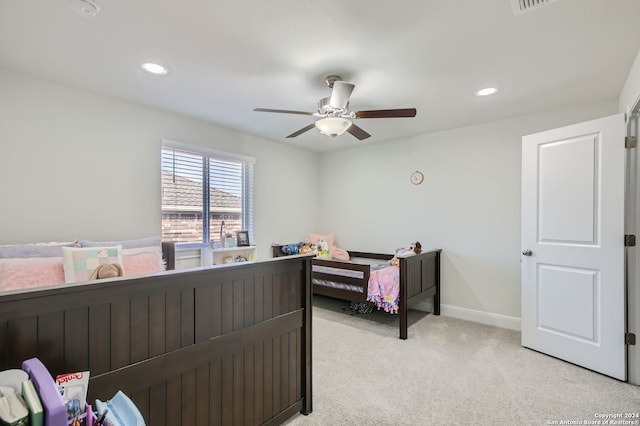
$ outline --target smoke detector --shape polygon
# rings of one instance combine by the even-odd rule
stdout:
[[[558,0],[511,0],[513,11],[516,16],[529,12],[540,7],[548,5],[557,1]]]
[[[98,14],[100,12],[100,8],[96,2],[92,0],[69,0],[69,3],[72,9],[78,14],[86,18],[95,18]]]

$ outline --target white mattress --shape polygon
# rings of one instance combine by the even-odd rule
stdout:
[[[311,271],[325,274],[364,280],[364,272],[362,271],[327,266],[313,265]],[[327,279],[323,279],[313,278],[312,283],[318,285],[345,290],[358,293],[362,293],[365,291],[363,287]],[[388,266],[387,262],[383,260],[366,258],[352,258],[351,263],[371,265],[370,270],[377,270],[382,268]]]

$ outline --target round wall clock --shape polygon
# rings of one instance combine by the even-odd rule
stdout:
[[[424,175],[419,171],[416,171],[412,173],[410,177],[411,182],[415,185],[418,185],[422,183],[424,179]]]

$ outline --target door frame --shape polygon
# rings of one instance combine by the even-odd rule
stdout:
[[[636,338],[640,338],[640,252],[636,247],[627,247],[626,252],[626,260],[625,264],[626,270],[627,314],[627,332],[635,333]],[[625,214],[625,233],[630,234],[637,235],[638,224],[640,224],[640,153],[638,147],[627,151],[626,201]],[[640,385],[640,347],[638,343],[634,345],[627,345],[627,373],[628,383]],[[638,99],[631,111],[627,113],[627,136],[639,137],[640,115],[640,99]]]

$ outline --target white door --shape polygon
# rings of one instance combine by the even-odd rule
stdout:
[[[526,136],[522,139],[522,266],[521,270],[522,300],[522,345],[621,380],[626,380],[624,238],[625,159],[624,138],[626,134],[624,115],[621,114]]]

